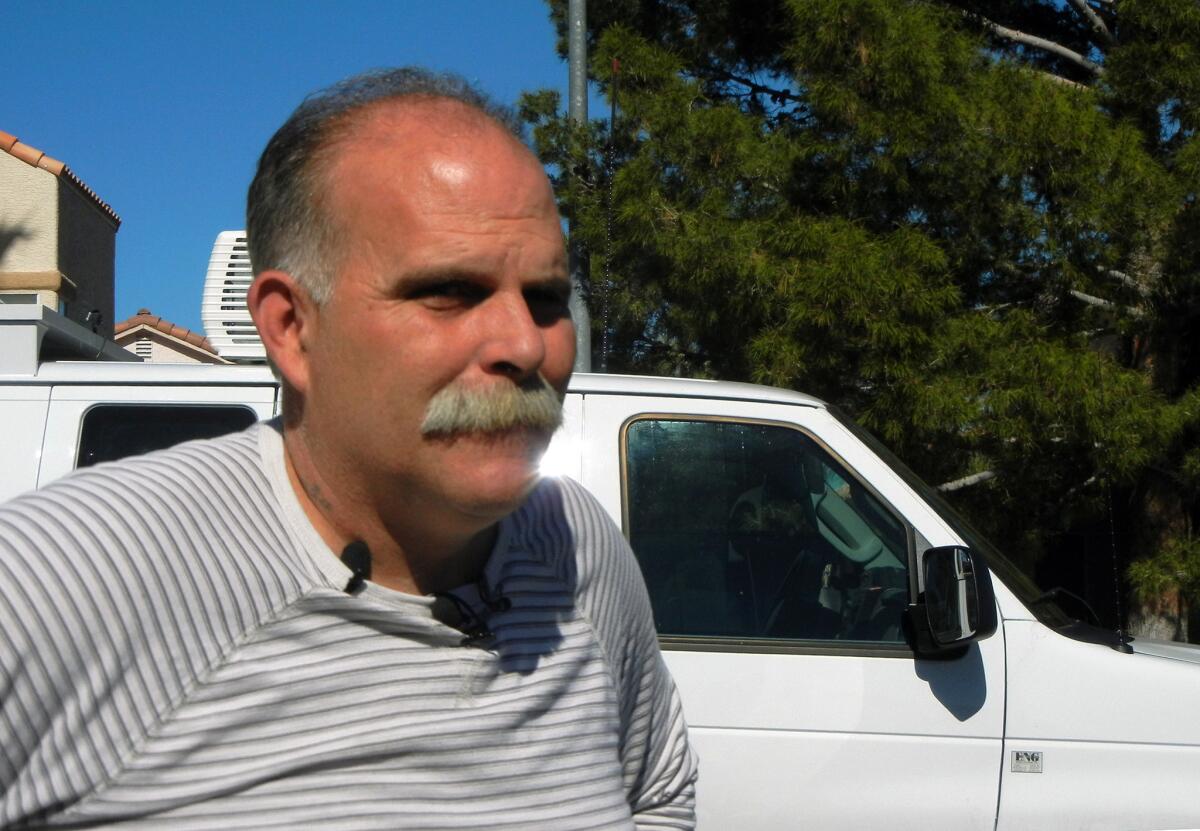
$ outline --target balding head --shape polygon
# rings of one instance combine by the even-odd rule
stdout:
[[[493,102],[459,76],[433,73],[415,66],[370,72],[355,76],[309,96],[271,138],[263,153],[248,193],[246,222],[251,263],[255,274],[272,268],[290,274],[320,304],[328,299],[343,228],[328,210],[329,164],[350,139],[376,118],[415,114],[413,108],[424,110],[458,129],[488,129],[504,131],[519,145],[520,125],[511,111]]]
[[[284,432],[300,478],[315,478],[331,512],[346,515],[373,514],[379,537],[412,532],[423,539],[480,533],[519,506],[537,479],[537,460],[553,432],[574,358],[574,329],[568,309],[571,288],[560,218],[549,180],[536,157],[489,112],[469,101],[412,91],[404,95],[378,96],[318,120],[302,113],[293,120],[315,123],[301,163],[295,147],[305,130],[285,128],[265,154],[251,197],[251,215],[263,221],[249,231],[256,276],[246,299],[264,344],[284,383]],[[276,185],[293,196],[282,217],[269,216],[258,197]],[[288,259],[305,250],[318,262],[316,267]],[[346,501],[339,509],[329,494],[343,494]]]

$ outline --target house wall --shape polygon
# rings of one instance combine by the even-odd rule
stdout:
[[[56,178],[58,185],[59,232],[56,256],[59,270],[76,285],[74,301],[68,304],[67,317],[84,324],[89,311],[96,309],[101,313],[101,322],[97,332],[107,338],[112,338],[114,321],[115,227],[110,218],[92,201],[67,180]]]
[[[58,178],[0,151],[0,273],[43,272],[57,269],[58,199]]]
[[[6,153],[0,152],[0,292],[11,298],[36,295],[37,302],[57,310],[62,302],[67,317],[91,328],[86,316],[93,309],[100,311],[101,321],[95,331],[109,339],[113,333],[116,223],[70,180],[30,165]]]
[[[161,342],[151,339],[151,356],[149,360],[153,362],[182,363],[201,363],[194,355],[186,353],[166,343]]]
[[[159,363],[228,363],[215,354],[151,329],[140,328],[134,333],[127,331],[115,337],[115,341],[126,350],[138,355],[148,362]]]

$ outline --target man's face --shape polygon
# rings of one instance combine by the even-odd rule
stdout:
[[[445,389],[496,390],[536,384],[540,376],[562,395],[574,360],[574,330],[566,308],[570,286],[557,209],[547,180],[536,160],[503,131],[452,103],[385,105],[368,114],[334,150],[334,160],[326,166],[324,214],[339,224],[342,240],[330,299],[320,308],[306,344],[309,384],[304,393],[304,431],[334,480],[363,490],[355,496],[374,501],[385,519],[400,522],[426,511],[494,521],[519,505],[536,479],[536,464],[549,439],[548,431],[519,428],[488,432],[421,433],[430,400]]]

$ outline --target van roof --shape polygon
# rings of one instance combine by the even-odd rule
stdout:
[[[799,405],[823,408],[827,405],[819,399],[796,391],[738,382],[665,377],[586,373],[575,373],[570,384],[570,391],[584,394],[591,393],[650,395],[673,397],[706,398],[753,401]]]
[[[234,365],[102,362],[98,361],[53,361],[40,364],[35,375],[0,375],[3,384],[56,385],[219,385],[226,386],[271,384],[275,381],[266,365]],[[588,373],[575,373],[570,384],[570,391],[577,393],[647,395],[753,401],[820,407],[826,407],[819,399],[794,391],[744,383],[663,377]]]
[[[170,363],[57,360],[40,363],[34,375],[0,375],[0,383],[40,385],[52,384],[63,385],[126,385],[131,386],[152,384],[199,385],[208,384],[231,385],[257,385],[274,383],[274,379],[267,365],[174,364]]]

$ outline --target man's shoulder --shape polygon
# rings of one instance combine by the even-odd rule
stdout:
[[[210,570],[231,564],[241,570],[239,552],[250,549],[249,531],[271,523],[273,497],[260,461],[258,431],[265,427],[258,425],[243,432],[213,439],[188,442],[168,449],[81,469],[41,489],[23,494],[0,506],[0,554],[10,570],[22,572],[23,578],[84,596],[96,585],[122,585],[127,592],[161,593],[163,580],[182,585]],[[280,536],[271,528],[261,532],[264,537]]]
[[[546,477],[540,481],[526,502],[513,518],[521,534],[528,538],[549,532],[561,542],[564,534],[570,548],[588,548],[599,544],[624,546],[624,538],[619,528],[595,496],[575,480],[564,477]]]
[[[92,755],[66,792],[88,793],[122,767],[134,747],[184,699],[194,682],[226,658],[235,644],[286,608],[309,585],[288,554],[290,547],[259,460],[259,437],[254,430],[87,468],[0,506],[0,626],[7,644],[0,652],[0,671],[14,694],[0,697],[0,737],[27,778],[43,764],[53,771],[81,745]]]
[[[110,503],[115,507],[128,508],[174,502],[201,503],[242,482],[259,468],[258,433],[265,425],[256,424],[246,430],[211,439],[194,440],[165,449],[78,469],[38,490],[22,494],[0,505],[0,523],[17,515],[28,516],[43,511],[65,512]]]
[[[565,508],[599,514],[610,520],[607,524],[612,525],[611,520],[595,496],[580,483],[566,476],[541,477],[526,505],[531,504],[540,510],[544,510],[548,501],[552,503],[556,501]]]
[[[131,666],[151,654],[177,656],[197,653],[200,664],[303,592],[308,584],[260,461],[258,428],[210,440],[203,440],[82,470],[0,506],[0,617],[29,624],[24,636],[27,651],[46,640],[50,628],[76,621],[54,637],[67,643],[77,639],[112,644],[110,653]]]
[[[523,537],[527,549],[547,559],[564,580],[571,585],[576,596],[585,607],[608,606],[615,600],[618,608],[627,599],[638,605],[643,604],[645,591],[639,566],[621,530],[597,498],[579,483],[564,477],[544,478],[515,518],[518,533]]]

